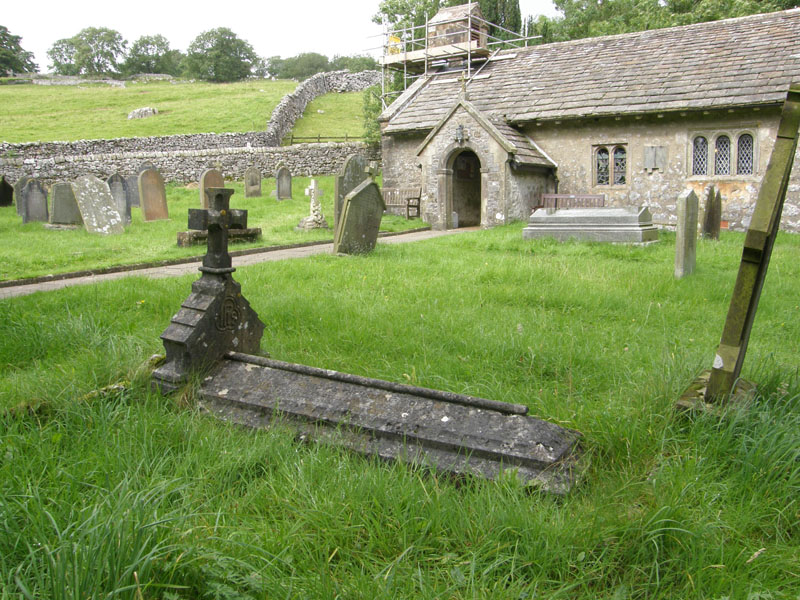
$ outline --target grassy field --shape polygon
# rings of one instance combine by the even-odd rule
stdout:
[[[711,366],[741,254],[743,234],[725,233],[719,243],[700,241],[695,276],[673,280],[674,236],[663,234],[659,245],[636,247],[521,240],[521,224],[414,244],[382,246],[366,257],[319,256],[240,268],[235,276],[266,326],[261,348],[274,358],[525,404],[532,414],[582,431],[589,468],[584,481],[564,499],[524,490],[511,476],[496,482],[450,478],[317,445],[301,445],[284,429],[255,433],[228,426],[196,410],[191,389],[168,399],[150,392],[143,363],[162,348],[158,337],[189,292],[192,277],[163,280],[134,278],[0,301],[0,598],[410,598],[575,599],[672,598],[796,600],[800,592],[800,376],[800,237],[778,236],[743,374],[759,384],[760,393],[745,407],[685,421],[674,413],[674,401],[701,369]],[[99,394],[92,391],[117,382],[122,386]]]
[[[167,200],[170,218],[166,220],[143,222],[140,209],[133,207],[132,222],[121,236],[105,236],[89,233],[83,228],[71,231],[48,230],[43,223],[35,222],[23,225],[14,207],[0,207],[0,236],[7,241],[0,270],[0,281],[54,274],[202,255],[206,251],[204,246],[177,248],[176,232],[187,230],[188,208],[200,208],[199,191],[171,183],[167,188]],[[263,179],[261,198],[244,198],[243,183],[227,181],[226,186],[235,190],[231,202],[232,208],[248,209],[248,226],[262,228],[262,238],[257,241],[232,245],[233,250],[334,239],[332,229],[298,232],[294,230],[301,219],[309,214],[309,200],[303,193],[311,179],[304,177],[293,177],[293,199],[277,202],[271,194],[275,188],[275,178]],[[323,191],[322,209],[331,229],[333,225],[334,176],[315,177]],[[395,232],[421,227],[421,221],[386,214],[381,223],[381,231]]]
[[[2,117],[1,142],[62,141],[212,132],[243,132],[265,129],[272,112],[282,97],[295,89],[297,82],[260,80],[228,84],[176,82],[127,83],[125,89],[96,84],[81,86],[49,86],[27,85],[0,86],[0,113]],[[307,112],[308,116],[301,129],[303,135],[337,136],[347,134],[353,136],[363,135],[361,94],[330,94],[316,99]],[[144,119],[126,120],[129,111],[149,105],[158,109],[159,115]]]

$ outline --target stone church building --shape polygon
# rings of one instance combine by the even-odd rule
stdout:
[[[723,219],[732,230],[747,227],[775,137],[782,103],[791,82],[800,82],[800,8],[781,12],[658,30],[487,52],[483,56],[451,59],[425,71],[381,116],[384,193],[421,191],[421,216],[437,229],[478,225],[485,227],[528,218],[543,193],[605,194],[607,206],[648,205],[656,223],[675,222],[675,199],[689,187],[701,196],[713,184],[723,195]],[[800,156],[796,158],[781,227],[800,232]]]

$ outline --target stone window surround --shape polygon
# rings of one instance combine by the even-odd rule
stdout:
[[[756,181],[760,180],[758,157],[758,143],[757,126],[748,126],[734,129],[724,128],[709,130],[694,130],[689,133],[687,147],[687,179],[692,180],[751,180]],[[708,172],[713,171],[715,164],[713,152],[716,147],[716,140],[723,135],[728,137],[730,141],[730,161],[729,168],[730,174],[720,175]],[[752,158],[753,172],[749,174],[737,174],[739,137],[746,134],[750,135],[753,141]],[[704,137],[707,141],[708,154],[707,159],[707,175],[693,175],[694,153],[694,140],[698,137]]]
[[[623,189],[627,188],[631,178],[628,176],[630,161],[630,154],[627,141],[620,141],[612,143],[596,143],[591,145],[591,180],[590,187],[604,190],[615,189]],[[597,170],[597,156],[600,149],[606,149],[609,153],[609,184],[598,184],[597,179],[598,175]],[[625,184],[614,184],[614,153],[618,148],[622,148],[626,154]]]

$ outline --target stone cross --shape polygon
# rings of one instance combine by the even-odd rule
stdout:
[[[319,199],[322,195],[322,190],[319,189],[316,180],[312,179],[308,188],[305,189],[305,195],[310,197],[310,216],[302,219],[295,230],[309,230],[319,228],[328,228],[328,225],[322,213],[321,203]]]
[[[230,198],[233,193],[232,189],[208,187],[206,193],[209,209],[189,209],[189,229],[208,230],[208,249],[200,269],[203,273],[219,274],[233,272],[232,262],[228,249],[228,231],[231,223]]]
[[[378,164],[376,161],[370,161],[367,166],[364,170],[367,177],[374,181],[378,174],[379,173]]]

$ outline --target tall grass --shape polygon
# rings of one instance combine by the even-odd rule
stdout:
[[[425,470],[366,459],[323,445],[301,446],[284,427],[258,433],[233,428],[195,411],[191,391],[167,399],[150,393],[142,363],[160,347],[158,336],[189,290],[192,277],[164,280],[133,279],[18,298],[0,304],[0,528],[0,586],[6,598],[43,597],[79,590],[80,597],[207,598],[795,598],[799,595],[797,541],[800,529],[800,380],[798,376],[800,240],[787,234],[778,237],[745,365],[745,376],[759,383],[759,394],[747,405],[686,421],[672,410],[677,396],[714,357],[744,238],[728,232],[719,243],[700,241],[696,275],[679,281],[672,279],[673,237],[646,248],[522,240],[519,225],[407,245],[387,245],[364,257],[322,257],[239,268],[236,279],[267,327],[261,349],[276,358],[527,404],[534,414],[582,431],[589,468],[582,483],[563,499],[526,490],[510,476],[495,482],[442,477]],[[96,396],[87,393],[120,379],[127,387]]]

